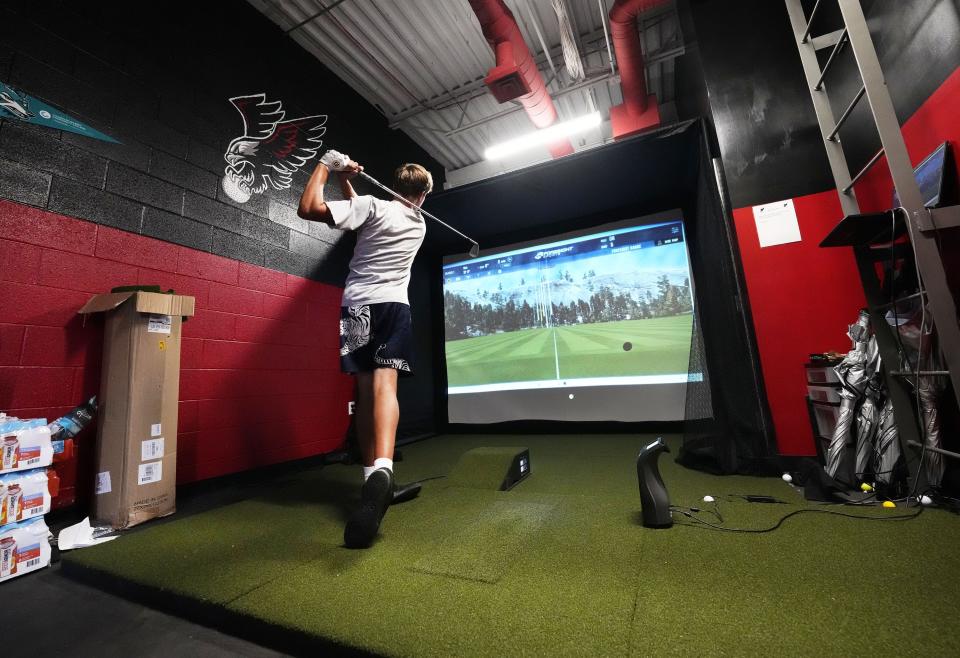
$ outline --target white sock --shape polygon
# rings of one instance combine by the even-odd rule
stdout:
[[[376,466],[367,466],[363,465],[363,481],[365,482],[376,469]]]
[[[385,468],[392,472],[393,468],[393,460],[388,458],[376,458],[373,467],[374,469]]]

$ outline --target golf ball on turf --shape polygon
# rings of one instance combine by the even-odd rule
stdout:
[[[784,473],[782,476],[783,481],[787,482],[788,483],[792,483],[793,479],[791,475],[788,473]]]

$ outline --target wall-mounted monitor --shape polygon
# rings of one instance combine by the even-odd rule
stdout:
[[[631,422],[681,420],[684,416],[686,383],[703,377],[689,371],[694,296],[682,214],[674,211],[486,251],[476,258],[448,257],[443,266],[445,344],[449,421],[455,423],[488,423],[519,420],[612,421]]]
[[[931,208],[941,205],[944,182],[944,173],[947,167],[949,153],[948,142],[944,142],[921,162],[914,170],[914,174],[921,192],[921,197],[925,206]],[[893,208],[901,207],[899,195],[894,188],[893,199]]]

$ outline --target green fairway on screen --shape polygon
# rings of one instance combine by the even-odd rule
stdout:
[[[687,380],[690,351],[693,299],[682,222],[676,221],[606,231],[446,264],[443,270],[447,375],[450,393],[576,385],[657,384]]]

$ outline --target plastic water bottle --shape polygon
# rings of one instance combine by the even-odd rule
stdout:
[[[67,414],[52,422],[49,426],[51,433],[51,440],[54,441],[64,440],[75,436],[83,430],[95,416],[97,411],[97,401],[95,395],[84,403],[75,408]]]

